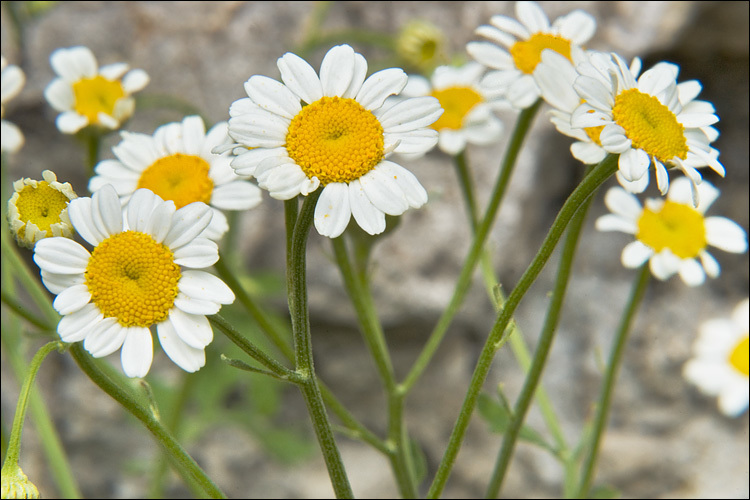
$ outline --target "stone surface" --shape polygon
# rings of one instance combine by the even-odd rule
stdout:
[[[4,117],[19,125],[26,135],[26,147],[9,161],[10,177],[37,176],[48,167],[85,195],[82,149],[54,128],[54,114],[41,95],[53,75],[47,58],[53,49],[81,44],[92,48],[101,64],[125,61],[148,72],[152,81],[142,94],[178,96],[197,108],[211,121],[227,120],[229,104],[244,95],[242,85],[253,73],[279,78],[275,60],[300,45],[315,5],[310,2],[64,2],[28,24],[18,46],[3,5],[2,53],[12,63],[21,64],[28,78],[22,94],[11,102]],[[692,290],[677,279],[652,283],[636,320],[620,376],[599,466],[599,479],[631,498],[748,497],[748,414],[731,421],[717,412],[714,399],[703,397],[679,375],[701,321],[726,314],[748,293],[748,256],[714,252],[723,269],[720,277]],[[701,97],[715,104],[722,134],[717,143],[728,179],[706,174],[724,193],[711,210],[748,228],[748,4],[744,2],[541,2],[551,19],[580,7],[595,15],[599,28],[589,47],[643,58],[647,66],[663,59],[681,64],[680,80],[699,79],[705,87]],[[407,165],[429,191],[430,201],[423,209],[406,212],[398,229],[376,246],[372,266],[373,291],[398,373],[405,374],[453,292],[453,286],[471,238],[450,159],[435,151]],[[597,395],[601,373],[598,357],[605,358],[634,274],[619,265],[619,255],[627,236],[594,232],[593,219],[606,211],[599,195],[584,230],[564,313],[543,380],[570,444],[576,441]],[[86,497],[147,497],[145,474],[158,451],[149,435],[85,378],[68,356],[52,355],[38,379]],[[535,253],[562,202],[581,176],[581,167],[567,154],[569,140],[556,134],[541,111],[521,156],[491,238],[495,267],[509,292]],[[377,373],[361,340],[327,240],[312,233],[308,255],[310,296],[317,367],[322,377],[363,422],[381,434],[385,428],[384,396],[377,385]],[[431,365],[406,402],[408,427],[425,452],[430,478],[441,458],[477,357],[495,317],[479,276]],[[312,498],[333,496],[319,455],[291,466],[270,459],[255,438],[226,421],[188,442],[188,449],[231,498]],[[474,29],[495,14],[513,15],[513,2],[336,2],[323,25],[326,30],[375,30],[392,33],[412,18],[426,18],[446,32],[451,52],[460,56]],[[262,274],[284,272],[282,204],[265,196],[263,205],[241,216],[242,251],[248,270]],[[501,440],[475,417],[443,496],[468,499],[483,495]],[[511,498],[555,498],[561,494],[562,467],[541,450],[520,444],[502,494]],[[387,498],[397,495],[386,459],[361,443],[341,437],[341,449],[357,497]],[[515,315],[532,345],[542,324],[554,277],[555,255]],[[21,466],[46,498],[57,495],[32,425],[26,425]],[[487,201],[507,139],[496,145],[468,150],[481,204]],[[490,392],[500,382],[513,402],[523,382],[509,349],[500,350],[486,385]],[[128,128],[149,134],[160,124],[183,116],[166,109],[139,109]],[[2,417],[6,427],[11,420],[18,390],[3,353]],[[295,391],[288,391],[281,420],[304,424],[304,403]],[[177,378],[162,354],[156,354],[154,373]],[[184,498],[190,494],[174,477],[167,495]],[[382,57],[382,51],[354,43],[372,61]],[[544,431],[542,417],[533,410],[528,423]],[[219,342],[208,350],[212,360],[218,364]],[[509,132],[515,117],[510,112],[502,117]],[[310,54],[316,67],[325,49]]]

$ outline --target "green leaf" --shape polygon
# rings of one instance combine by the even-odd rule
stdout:
[[[478,406],[479,415],[484,418],[489,425],[492,432],[500,434],[504,434],[509,427],[512,415],[509,409],[493,398],[485,393],[479,395]],[[520,439],[543,448],[549,451],[554,455],[559,458],[558,451],[545,440],[538,432],[531,428],[524,425],[519,432]]]

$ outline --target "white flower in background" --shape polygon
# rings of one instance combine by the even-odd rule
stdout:
[[[407,97],[430,96],[437,98],[444,112],[430,127],[439,132],[438,147],[445,153],[454,155],[464,150],[467,143],[485,145],[495,142],[503,132],[502,122],[492,111],[509,108],[506,101],[488,96],[479,85],[479,80],[486,70],[483,66],[473,61],[460,67],[446,66],[437,67],[429,80],[421,76],[411,75],[408,82],[401,95]]]
[[[385,230],[385,215],[402,215],[409,207],[418,208],[427,202],[427,193],[413,174],[401,166],[386,159],[393,153],[422,154],[437,144],[437,132],[429,127],[443,112],[436,98],[430,97],[405,99],[392,106],[383,106],[387,98],[402,91],[409,77],[399,68],[381,70],[366,79],[367,61],[347,44],[329,49],[322,62],[319,76],[307,62],[292,53],[287,53],[277,61],[283,83],[264,76],[254,75],[244,84],[248,97],[234,102],[230,107],[229,134],[238,144],[232,150],[238,156],[231,163],[238,175],[252,175],[275,199],[286,200],[322,189],[314,212],[314,224],[320,234],[333,238],[342,234],[352,217],[369,234],[379,234]]]
[[[617,178],[629,192],[643,192],[648,185],[650,165],[654,164],[657,184],[662,194],[668,192],[669,180],[666,165],[677,166],[693,183],[694,206],[698,204],[696,186],[703,180],[696,168],[709,166],[723,177],[725,171],[718,159],[718,151],[708,145],[718,136],[718,132],[711,126],[719,120],[709,102],[695,100],[702,87],[696,80],[678,85],[676,81],[679,69],[676,65],[662,62],[638,76],[641,64],[634,64],[630,69],[618,55],[589,52],[589,61],[578,65],[577,70],[581,75],[576,79],[575,88],[583,102],[572,114],[571,126],[579,128],[603,127],[598,139],[606,152],[619,154]]]
[[[90,49],[79,46],[70,48],[59,48],[52,53],[50,60],[53,69],[58,76],[45,88],[44,96],[53,108],[61,113],[56,120],[57,127],[63,133],[74,134],[86,126],[97,125],[107,129],[117,129],[134,113],[135,101],[131,95],[145,87],[150,80],[146,72],[140,69],[129,70],[128,63],[117,63],[99,67],[96,58]]]
[[[747,249],[747,236],[741,227],[727,218],[715,216],[705,217],[705,213],[718,196],[720,192],[706,181],[697,186],[701,200],[697,207],[693,207],[691,193],[692,182],[683,176],[673,181],[666,198],[647,199],[643,208],[635,196],[620,187],[610,188],[605,197],[605,203],[612,213],[596,219],[596,228],[602,231],[620,231],[634,235],[636,239],[624,248],[621,258],[624,267],[636,268],[648,262],[653,275],[663,281],[677,273],[688,286],[696,286],[704,283],[706,275],[713,278],[720,274],[720,265],[706,249],[709,245],[731,253],[744,253]]]
[[[72,239],[55,237],[39,240],[34,249],[34,260],[40,268],[43,283],[56,297],[52,306],[63,316],[56,328],[60,338],[69,343],[84,341],[83,347],[96,358],[106,356],[120,349],[123,372],[130,377],[143,377],[148,373],[153,359],[153,346],[150,328],[155,325],[160,344],[167,355],[185,371],[195,372],[205,364],[205,347],[213,340],[213,332],[206,315],[216,314],[222,306],[234,302],[234,294],[220,279],[200,269],[213,265],[218,259],[218,248],[215,242],[199,236],[210,222],[212,211],[205,203],[196,202],[177,210],[173,202],[163,200],[148,189],[140,189],[134,193],[124,215],[115,189],[107,184],[89,198],[78,198],[69,204],[69,217],[77,233],[94,248],[91,252]]]
[[[5,116],[5,106],[8,101],[19,94],[25,82],[25,76],[22,70],[16,65],[8,65],[7,61],[3,55],[1,59],[0,84],[0,149],[4,152],[15,153],[24,145],[24,137],[21,131],[16,125],[1,118]]]
[[[516,14],[518,21],[510,17],[499,15],[491,16],[490,25],[482,25],[474,32],[492,41],[476,41],[467,43],[467,51],[476,60],[486,66],[495,70],[488,73],[481,83],[495,94],[505,97],[516,109],[527,109],[541,97],[541,91],[535,79],[535,70],[545,49],[553,50],[570,59],[572,47],[583,45],[592,37],[596,29],[595,19],[589,14],[579,9],[559,18],[551,25],[544,11],[534,2],[516,2]]]
[[[695,385],[705,394],[718,397],[718,406],[721,412],[730,417],[738,417],[748,409],[749,395],[749,328],[748,323],[750,300],[746,299],[737,305],[730,318],[718,318],[707,321],[701,325],[698,337],[693,346],[694,357],[683,366],[683,376]]]
[[[183,121],[166,124],[158,127],[153,135],[121,131],[122,141],[111,149],[118,159],[102,160],[95,168],[96,175],[89,181],[89,189],[92,193],[111,183],[125,205],[136,190],[142,188],[149,189],[165,200],[172,200],[178,209],[196,201],[204,202],[213,208],[214,214],[204,236],[218,241],[228,229],[228,222],[221,210],[246,210],[256,206],[261,202],[261,195],[258,187],[236,175],[229,165],[233,157],[227,154],[214,154],[211,149],[228,143],[227,122],[219,122],[206,133],[203,121],[199,116],[187,116]]]
[[[32,249],[36,242],[44,238],[55,236],[72,237],[73,233],[73,227],[69,219],[67,209],[69,201],[78,198],[70,184],[58,182],[55,174],[51,170],[46,170],[41,173],[44,180],[40,181],[29,178],[23,178],[13,183],[14,192],[8,202],[8,212],[7,216],[11,232],[19,244]]]

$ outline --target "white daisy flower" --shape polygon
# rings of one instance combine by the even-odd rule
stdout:
[[[166,124],[158,128],[153,135],[121,131],[122,141],[111,149],[118,159],[101,161],[95,168],[96,175],[89,181],[89,189],[92,193],[109,184],[113,185],[123,204],[127,203],[134,192],[141,188],[148,188],[165,200],[172,200],[178,209],[196,201],[201,201],[211,206],[214,212],[210,225],[202,236],[218,241],[228,229],[227,219],[221,210],[246,210],[257,206],[261,201],[260,188],[236,175],[230,166],[232,158],[229,154],[214,154],[211,149],[229,143],[226,121],[218,123],[206,133],[203,121],[199,116],[187,116],[183,121]]]
[[[649,183],[648,168],[654,163],[657,183],[662,195],[668,191],[669,179],[665,165],[672,165],[681,169],[693,182],[694,205],[698,204],[696,186],[703,178],[695,168],[709,166],[723,177],[725,171],[718,159],[718,151],[708,145],[718,137],[718,132],[711,126],[719,120],[709,102],[695,100],[702,87],[696,80],[677,84],[676,80],[679,69],[675,64],[659,63],[639,76],[640,62],[629,68],[618,55],[589,52],[589,61],[576,66],[580,75],[573,86],[583,101],[572,114],[571,125],[578,128],[603,127],[599,137],[601,145],[607,152],[619,154],[618,180],[629,192],[642,192]]]
[[[713,278],[720,274],[719,262],[706,250],[709,245],[731,253],[744,253],[747,249],[747,236],[741,227],[727,218],[714,216],[705,218],[705,213],[718,196],[720,192],[707,181],[697,186],[701,202],[694,209],[691,196],[692,182],[687,178],[681,177],[673,181],[666,198],[647,199],[643,208],[637,198],[620,187],[610,188],[605,197],[605,203],[612,212],[597,219],[596,228],[602,231],[619,231],[634,235],[636,239],[624,248],[621,258],[624,267],[637,268],[648,261],[652,274],[662,281],[677,273],[688,286],[696,286],[704,283],[706,275]]]
[[[69,203],[69,216],[77,233],[94,248],[91,252],[75,241],[65,238],[48,238],[36,243],[33,259],[40,268],[43,283],[56,297],[52,305],[63,316],[56,329],[64,342],[84,342],[83,347],[95,357],[103,357],[121,348],[121,360],[124,373],[130,377],[143,377],[148,373],[154,356],[150,327],[155,325],[160,344],[167,355],[184,370],[194,373],[205,364],[205,347],[212,341],[213,333],[206,315],[216,314],[222,306],[234,302],[234,294],[220,279],[200,269],[213,265],[218,259],[218,249],[215,242],[199,236],[210,222],[212,211],[206,204],[197,202],[176,210],[173,202],[163,200],[148,189],[140,189],[134,193],[124,215],[116,192],[112,186],[104,186],[90,198],[79,198]]]
[[[750,300],[746,299],[737,305],[730,318],[720,318],[709,320],[701,325],[699,336],[693,345],[694,357],[683,366],[683,376],[697,386],[705,394],[718,397],[718,408],[727,416],[738,417],[748,409],[749,395],[749,328],[748,323]]]
[[[23,178],[13,183],[14,192],[8,202],[8,211],[7,216],[11,232],[19,244],[32,249],[36,242],[42,239],[55,236],[72,237],[73,233],[73,228],[68,216],[68,203],[77,197],[70,184],[58,182],[55,173],[49,170],[45,170],[41,173],[44,180],[40,181],[29,178]]]
[[[438,100],[444,112],[430,127],[439,132],[438,147],[445,153],[454,155],[464,150],[468,143],[486,145],[495,142],[503,132],[502,121],[492,113],[496,110],[507,109],[507,101],[488,96],[479,85],[479,81],[485,70],[483,66],[473,61],[460,67],[442,66],[436,68],[429,80],[421,76],[411,75],[408,82],[401,95],[407,97],[432,96]]]
[[[74,134],[86,126],[97,125],[107,129],[118,129],[134,112],[135,102],[131,95],[145,87],[150,80],[146,72],[140,69],[129,70],[127,63],[117,63],[99,67],[95,57],[91,50],[86,47],[79,46],[70,48],[61,48],[54,51],[50,58],[51,65],[58,76],[45,88],[44,96],[53,108],[61,113],[56,120],[57,127],[63,133]]]
[[[481,26],[474,32],[492,41],[471,42],[467,43],[467,52],[481,64],[498,71],[490,71],[482,81],[482,85],[507,98],[516,109],[527,109],[541,97],[541,91],[535,79],[535,70],[545,49],[551,49],[570,59],[572,47],[584,45],[593,35],[596,28],[595,18],[580,9],[558,18],[551,26],[545,12],[534,2],[516,2],[516,15],[519,21],[506,16],[496,15],[489,20],[492,26],[486,25]]]
[[[369,234],[380,234],[385,228],[385,215],[402,215],[409,207],[418,208],[427,202],[427,193],[412,173],[386,158],[392,153],[421,154],[432,148],[437,142],[437,131],[428,128],[442,113],[439,103],[433,96],[407,99],[390,106],[383,106],[388,97],[402,91],[408,79],[403,70],[395,68],[382,70],[366,78],[367,61],[347,44],[330,49],[322,61],[319,78],[312,66],[297,56],[289,52],[278,60],[282,83],[264,76],[253,76],[244,84],[248,97],[234,102],[230,109],[229,134],[238,144],[232,166],[239,175],[252,175],[275,199],[288,200],[300,194],[306,195],[323,186],[314,214],[314,224],[320,234],[333,238],[342,234],[352,217]]]
[[[0,56],[0,65],[1,63],[0,75],[0,150],[4,152],[15,153],[24,145],[24,136],[18,127],[14,124],[3,119],[5,112],[5,106],[8,101],[19,94],[25,82],[25,76],[22,70],[16,65],[8,65],[7,61],[4,56]]]

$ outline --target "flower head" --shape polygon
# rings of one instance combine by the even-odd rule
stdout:
[[[95,168],[96,175],[89,181],[89,189],[92,193],[107,185],[113,185],[125,205],[136,190],[142,188],[149,189],[165,200],[172,200],[178,209],[196,201],[204,202],[213,208],[214,213],[207,231],[203,236],[217,241],[228,229],[227,219],[221,210],[247,210],[261,203],[260,188],[236,175],[230,166],[231,157],[227,154],[214,154],[210,150],[229,141],[226,122],[218,123],[207,132],[201,117],[188,115],[183,121],[161,125],[153,135],[121,131],[122,141],[111,149],[118,159],[101,161]]]
[[[2,494],[1,498],[6,499],[39,499],[40,495],[37,487],[30,481],[26,475],[16,463],[15,465],[9,464],[4,464],[2,472]]]
[[[699,336],[693,345],[694,357],[683,366],[683,374],[685,378],[696,385],[706,394],[718,397],[718,407],[726,416],[737,417],[747,410],[749,398],[749,387],[748,348],[749,344],[748,323],[750,300],[746,298],[736,306],[730,318],[718,318],[707,321],[701,325]]]
[[[709,145],[719,134],[711,125],[719,120],[709,102],[695,100],[702,87],[696,80],[677,84],[676,80],[679,69],[675,64],[659,63],[639,76],[640,62],[636,62],[629,68],[617,54],[590,53],[589,61],[576,66],[580,76],[576,79],[575,88],[583,102],[572,113],[571,126],[580,128],[600,127],[599,141],[605,151],[619,155],[618,181],[630,192],[642,192],[650,182],[648,172],[652,162],[655,168],[657,184],[663,195],[668,191],[669,179],[665,164],[678,167],[693,181],[694,206],[698,204],[696,187],[702,179],[697,167],[709,166],[723,177],[725,171],[718,159],[718,152]]]
[[[19,244],[31,248],[41,239],[54,236],[71,237],[73,233],[73,227],[68,216],[68,203],[77,197],[70,184],[58,182],[55,173],[46,169],[42,174],[44,180],[40,181],[29,178],[21,179],[13,183],[14,193],[8,201],[8,219],[11,231]]]
[[[407,99],[392,105],[383,105],[388,97],[401,92],[408,80],[402,69],[393,68],[380,71],[366,78],[367,61],[347,44],[330,49],[322,61],[319,77],[309,63],[289,52],[278,60],[282,83],[264,76],[253,76],[244,84],[248,97],[234,102],[230,108],[229,134],[238,144],[232,149],[237,156],[231,163],[238,175],[252,175],[273,198],[286,200],[322,189],[314,212],[314,224],[320,234],[333,238],[342,234],[352,217],[369,234],[379,234],[385,230],[385,214],[400,215],[410,207],[417,208],[427,202],[427,193],[412,173],[386,158],[392,153],[420,154],[432,148],[437,143],[437,131],[428,128],[442,113],[439,103],[433,96]]]
[[[559,18],[551,26],[545,12],[534,2],[516,2],[516,13],[518,20],[502,15],[495,15],[490,20],[491,25],[480,26],[475,32],[492,41],[470,42],[467,46],[467,51],[475,60],[496,71],[489,72],[481,83],[509,100],[514,107],[521,109],[529,108],[542,94],[535,80],[535,70],[545,49],[550,49],[570,59],[572,48],[586,43],[595,33],[596,23],[593,17],[584,11],[576,10]]]
[[[95,57],[91,50],[82,46],[56,49],[50,57],[51,65],[58,76],[46,88],[44,94],[50,105],[61,113],[56,120],[57,127],[63,133],[74,134],[86,126],[94,125],[113,130],[117,128],[134,113],[135,102],[131,95],[145,87],[149,81],[149,77],[145,71],[139,69],[129,70],[127,63],[117,63],[99,67]]]
[[[396,41],[396,52],[407,63],[420,70],[428,72],[446,60],[445,47],[446,43],[445,36],[439,28],[424,20],[413,20],[405,25],[401,30]]]
[[[672,183],[666,198],[648,199],[642,208],[635,196],[618,187],[610,188],[605,197],[605,203],[613,213],[600,217],[596,222],[597,229],[604,231],[620,231],[634,235],[636,239],[624,248],[621,259],[625,267],[636,268],[648,261],[652,274],[663,281],[677,273],[688,286],[696,286],[703,283],[706,275],[716,277],[720,272],[719,264],[707,250],[709,245],[731,253],[744,253],[747,249],[747,238],[743,228],[727,218],[714,216],[706,218],[705,213],[720,193],[707,180],[699,185],[700,204],[693,208],[691,197],[691,180],[681,176]]]
[[[472,61],[460,67],[442,66],[435,69],[430,80],[416,75],[410,76],[402,95],[412,97],[429,95],[437,98],[444,112],[430,127],[439,132],[438,147],[446,153],[454,155],[462,151],[468,143],[484,145],[491,143],[498,139],[503,129],[501,121],[493,114],[493,110],[506,108],[505,101],[487,96],[479,85],[479,81],[486,68]]]
[[[195,202],[177,210],[173,201],[164,201],[148,189],[139,189],[133,195],[124,214],[116,192],[112,186],[105,186],[88,198],[78,198],[70,203],[69,216],[78,234],[94,248],[91,252],[75,241],[64,238],[48,238],[36,244],[33,259],[40,268],[43,283],[56,297],[52,305],[63,316],[56,329],[64,342],[84,342],[83,347],[95,357],[103,357],[121,348],[121,360],[124,373],[130,377],[143,377],[148,373],[154,355],[150,328],[155,325],[160,344],[167,355],[184,370],[194,373],[205,364],[205,348],[214,336],[206,315],[216,314],[223,304],[233,303],[234,294],[220,279],[200,269],[213,265],[219,258],[216,242],[199,236],[210,222],[212,211],[205,203]]]
[[[19,93],[25,82],[25,76],[22,70],[16,65],[8,65],[4,56],[1,57],[0,86],[0,118],[4,117],[5,111],[5,104]],[[23,146],[24,140],[24,136],[18,127],[14,124],[3,119],[0,119],[0,150],[13,153],[19,150]]]

